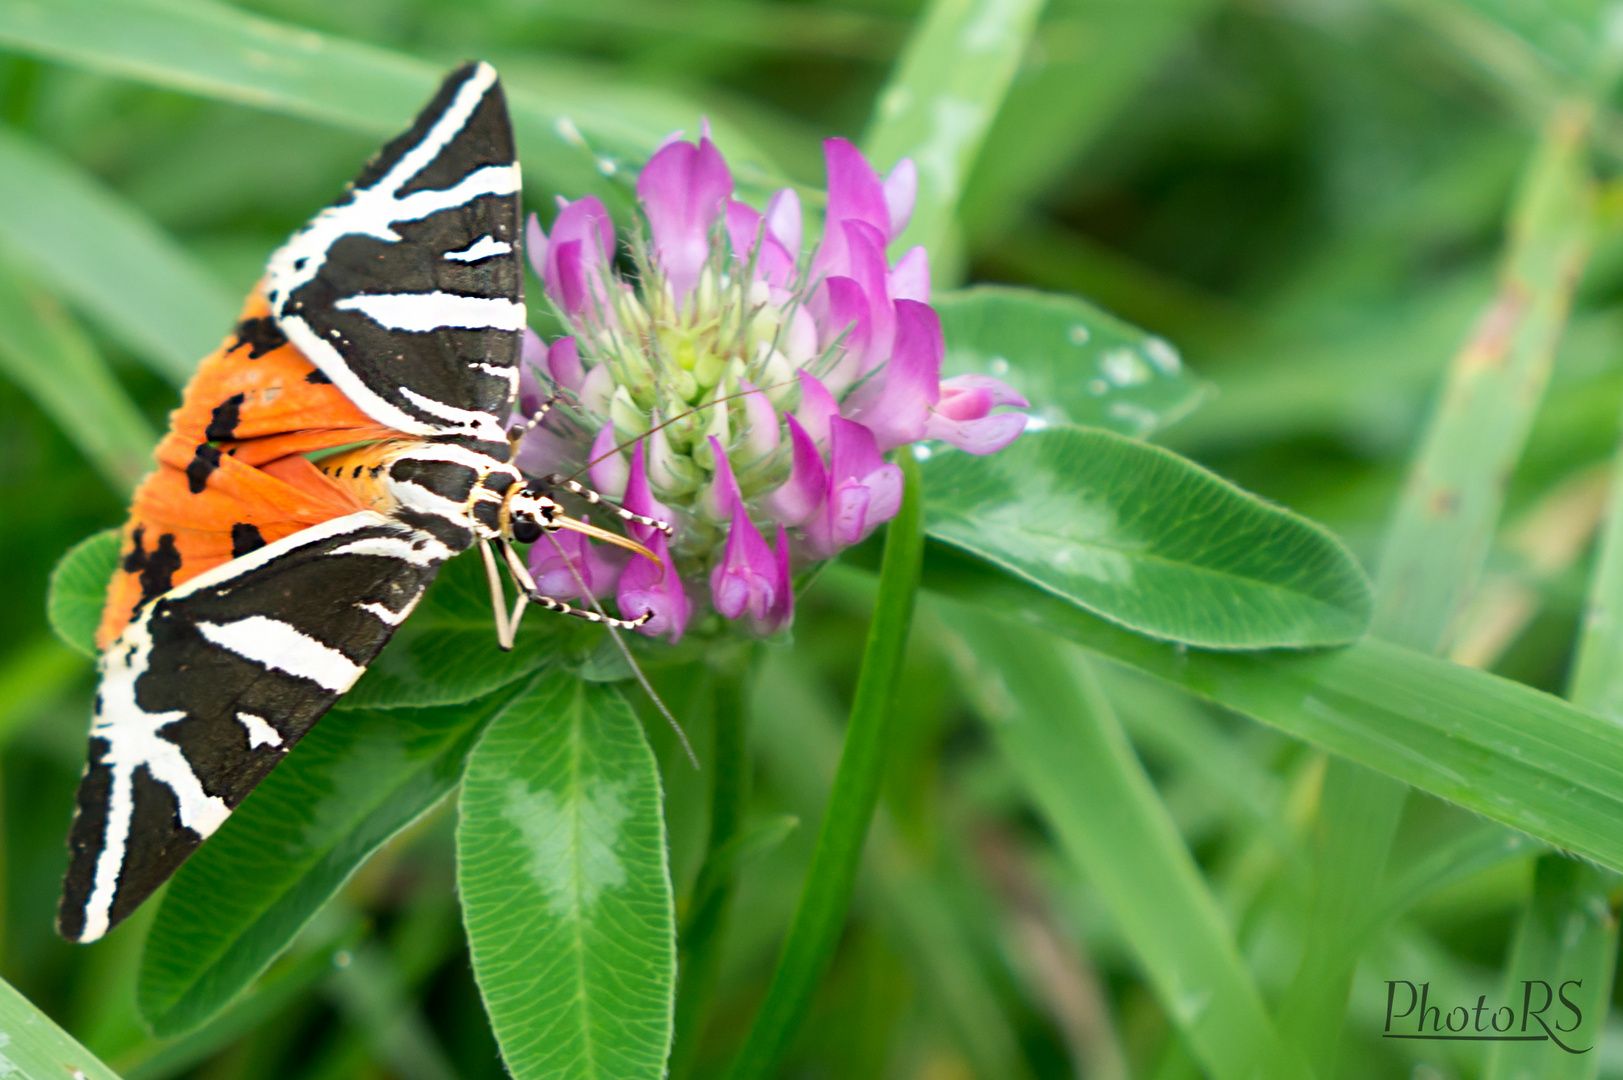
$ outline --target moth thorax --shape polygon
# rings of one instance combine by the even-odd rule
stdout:
[[[504,537],[525,544],[536,542],[545,532],[554,531],[560,526],[556,522],[561,510],[558,502],[530,487],[515,487],[509,491],[503,503],[501,514],[501,530]]]

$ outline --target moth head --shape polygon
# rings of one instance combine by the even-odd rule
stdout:
[[[658,563],[657,557],[644,546],[628,538],[566,515],[560,505],[547,494],[547,490],[533,483],[522,487],[513,487],[508,493],[501,516],[503,537],[526,545],[538,540],[545,534],[564,529],[580,533],[597,540],[628,549]]]
[[[559,504],[534,484],[511,489],[506,499],[501,516],[504,536],[514,541],[527,544],[538,541],[544,533],[554,531],[563,526],[561,522],[567,520]]]

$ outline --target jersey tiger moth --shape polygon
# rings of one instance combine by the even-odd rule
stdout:
[[[511,545],[567,528],[652,556],[632,540],[567,517],[551,495],[558,484],[597,503],[597,496],[567,480],[529,481],[510,463],[512,441],[504,425],[515,401],[524,318],[520,177],[504,95],[493,67],[474,62],[451,73],[408,131],[385,146],[347,190],[274,253],[233,334],[198,368],[156,452],[158,466],[135,494],[96,640],[101,656],[86,770],[80,784],[57,928],[69,940],[95,941],[134,910],[199,846],[368,667],[450,557],[478,545],[491,582],[498,640],[506,648],[527,602],[617,626],[638,625],[541,596]],[[498,572],[504,564],[520,585],[510,614]],[[668,531],[665,523],[619,514]]]

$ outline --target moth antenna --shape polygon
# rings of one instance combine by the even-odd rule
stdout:
[[[562,488],[581,498],[592,505],[602,507],[619,516],[622,520],[631,522],[655,529],[670,537],[674,536],[674,528],[670,523],[654,518],[632,512],[602,496],[596,491],[560,474],[554,473],[544,478],[542,482],[549,487]]]
[[[563,559],[582,594],[601,618],[607,621],[610,636],[628,663],[641,687],[674,731],[694,769],[701,770],[701,765],[684,730],[671,711],[654,689],[612,622],[619,620],[610,620],[588,587],[572,560],[550,531],[544,535]]]
[[[508,431],[508,437],[512,451],[516,453],[519,443],[532,431],[543,422],[554,405],[560,398],[561,390],[556,388],[522,424],[513,425]]]
[[[564,479],[572,481],[600,462],[615,454],[633,447],[640,441],[675,422],[725,402],[741,398],[753,393],[761,393],[792,385],[793,379],[762,387],[757,387],[721,397],[678,414],[656,425],[643,434],[616,446],[591,460]]]
[[[485,540],[479,546],[490,590],[499,648],[505,651],[511,651],[514,643],[513,629],[507,617],[507,603],[497,564],[491,549],[491,541]]]

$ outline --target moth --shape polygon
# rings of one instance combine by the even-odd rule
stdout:
[[[524,312],[519,173],[505,97],[492,66],[473,62],[450,74],[408,131],[386,145],[342,195],[273,254],[234,331],[199,367],[156,452],[157,468],[137,489],[96,639],[101,653],[85,774],[79,787],[57,929],[66,939],[93,942],[130,914],[200,846],[372,662],[448,559],[477,545],[491,583],[498,641],[507,648],[527,602],[623,628],[641,625],[542,596],[512,546],[567,528],[653,556],[625,537],[568,517],[553,496],[561,487],[630,519],[669,532],[669,525],[623,511],[563,477],[528,480],[510,463],[516,434],[503,427],[516,399]],[[520,586],[511,614],[499,573],[503,564]]]

